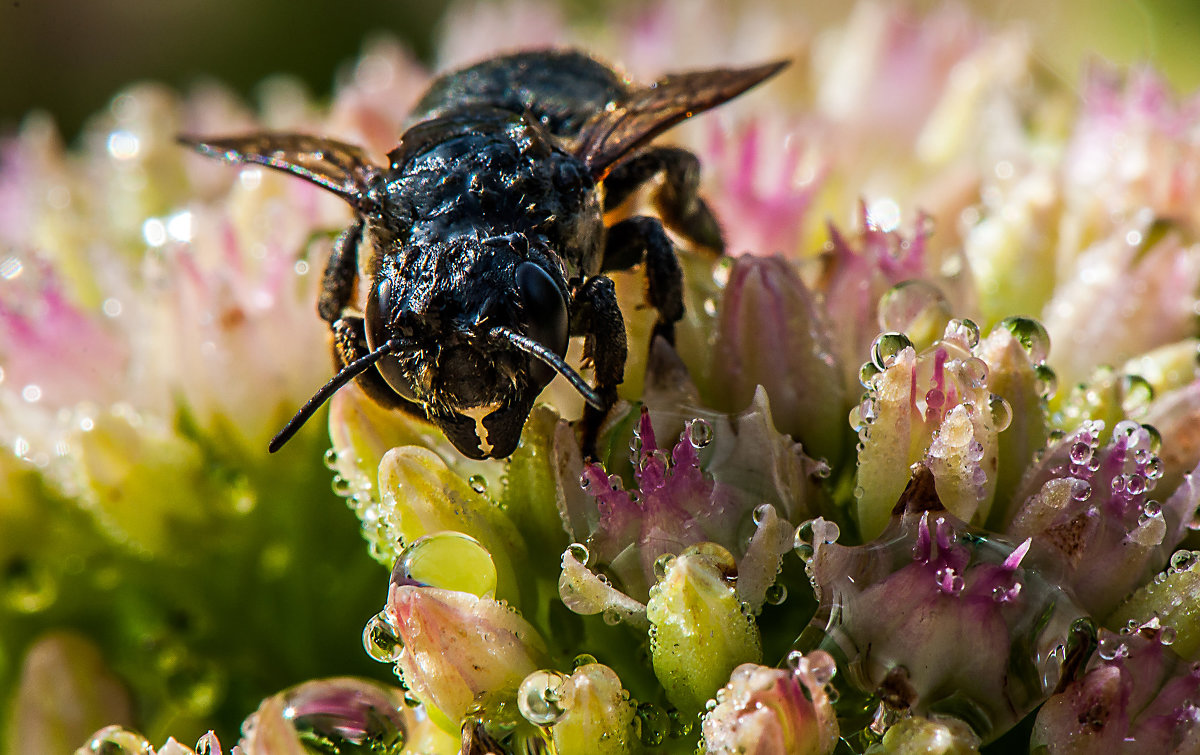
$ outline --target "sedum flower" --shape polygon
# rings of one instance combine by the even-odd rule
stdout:
[[[1171,651],[1175,630],[1161,627],[1156,618],[1145,624],[1126,627],[1121,635],[1102,631],[1096,653],[1086,672],[1048,700],[1039,713],[1034,727],[1032,744],[1051,754],[1095,752],[1129,753],[1138,752],[1188,753],[1200,747],[1200,676],[1194,664],[1186,663]]]
[[[822,519],[812,525],[805,546],[810,574],[821,605],[812,623],[824,639],[820,646],[843,660],[848,685],[879,702],[873,726],[881,732],[904,715],[948,711],[968,722],[985,742],[996,737],[1048,696],[1059,672],[1057,656],[1065,645],[1072,621],[1083,615],[1059,586],[1044,579],[1034,564],[1026,564],[1032,544],[1029,538],[1016,547],[972,532],[940,505],[932,472],[921,465],[898,503],[888,528],[874,541],[858,546],[841,546]]]
[[[663,578],[651,591],[646,613],[650,622],[651,656],[655,672],[669,700],[684,712],[696,712],[713,696],[732,670],[742,663],[755,663],[761,659],[761,641],[756,624],[743,608],[731,579],[735,566],[731,555],[718,546],[702,545],[687,549],[677,557],[665,559]]]
[[[838,725],[826,686],[836,671],[834,659],[822,651],[815,651],[807,656],[796,653],[788,657],[789,669],[775,669],[746,663],[734,669],[728,684],[716,693],[715,704],[704,716],[703,741],[706,752],[717,754],[746,753],[790,753],[818,755],[833,752],[838,742]]]
[[[591,460],[579,446],[580,396],[557,379],[540,396],[511,459],[467,461],[427,422],[376,406],[353,384],[329,401],[327,440],[318,417],[278,456],[265,455],[265,442],[330,373],[328,333],[312,310],[333,234],[351,220],[344,203],[315,186],[254,167],[237,170],[185,154],[174,135],[290,130],[338,137],[383,160],[434,72],[389,38],[371,40],[322,103],[285,78],[264,83],[256,109],[211,84],[181,95],[152,84],[124,90],[69,149],[43,116],[0,138],[0,445],[0,662],[3,747],[116,752],[218,751],[245,718],[236,752],[696,752],[1008,752],[1030,725],[1047,752],[1195,750],[1196,573],[1200,396],[1197,368],[1196,98],[1174,95],[1156,72],[1087,67],[1080,86],[1044,72],[1034,30],[988,24],[954,2],[923,13],[893,2],[858,2],[843,13],[764,0],[738,5],[670,0],[589,15],[516,0],[456,5],[436,46],[437,71],[515,47],[578,44],[642,82],[674,70],[792,58],[792,67],[768,86],[662,136],[699,155],[704,199],[720,219],[731,257],[681,250],[686,310],[674,344],[651,340],[643,270],[612,272],[631,347],[624,380]],[[653,212],[651,189],[612,214]],[[351,673],[390,676],[400,689],[342,676]],[[576,344],[565,358],[589,375]]]

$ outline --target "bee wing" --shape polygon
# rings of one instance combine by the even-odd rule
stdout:
[[[602,178],[617,161],[675,124],[695,114],[720,105],[775,74],[788,65],[791,61],[781,60],[755,67],[742,69],[720,69],[671,75],[647,87],[633,90],[624,100],[613,104],[590,119],[583,127],[575,147],[575,153],[584,160],[597,180]]]
[[[209,139],[179,136],[178,141],[204,155],[234,163],[258,164],[295,175],[339,195],[357,209],[362,209],[368,184],[379,172],[379,168],[372,164],[363,150],[355,146],[331,139],[291,133],[269,133],[265,132],[236,137]]]

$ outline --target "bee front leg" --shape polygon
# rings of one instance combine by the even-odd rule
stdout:
[[[587,404],[582,419],[582,452],[586,459],[596,459],[596,444],[601,426],[609,410],[616,401],[618,385],[622,382],[627,355],[627,344],[624,320],[617,302],[613,281],[603,276],[596,276],[585,282],[575,295],[572,310],[571,333],[584,335],[584,359],[594,366],[595,387],[604,404],[603,410]]]
[[[724,242],[719,225],[708,206],[699,196],[700,166],[698,158],[687,150],[671,147],[652,147],[630,157],[617,165],[604,180],[606,212],[618,206],[635,191],[657,175],[663,174],[664,180],[654,197],[655,204],[665,224],[691,241],[720,253],[724,252]]]
[[[343,367],[368,354],[365,332],[365,324],[363,318],[355,316],[346,316],[336,319],[331,325],[333,336],[333,353],[336,371]],[[417,417],[427,418],[427,414],[420,405],[405,399],[389,386],[378,370],[372,367],[355,378],[358,385],[371,400],[387,409],[400,410]]]
[[[664,337],[669,343],[674,344],[674,325],[684,314],[682,271],[672,243],[659,220],[648,216],[636,216],[622,221],[609,228],[602,267],[605,271],[627,269],[644,260],[647,282],[647,300],[657,311],[659,316],[652,335]]]
[[[333,327],[351,301],[356,289],[358,273],[357,251],[363,235],[364,221],[359,219],[339,235],[336,239],[322,278],[321,291],[318,300],[318,312],[321,318]]]

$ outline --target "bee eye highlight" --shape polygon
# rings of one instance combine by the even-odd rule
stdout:
[[[391,318],[388,314],[391,310],[391,297],[392,285],[390,280],[384,278],[375,287],[368,298],[365,314],[365,326],[368,350],[374,350],[378,344],[384,343],[397,334],[391,332]],[[390,387],[401,396],[410,401],[419,402],[410,382],[400,364],[399,357],[393,354],[382,357],[376,364],[376,368]]]
[[[517,268],[515,277],[526,326],[526,335],[560,356],[565,355],[569,336],[569,325],[566,301],[555,282],[544,268],[531,261],[524,261]],[[531,376],[537,385],[545,385],[554,377],[554,370],[535,359]]]

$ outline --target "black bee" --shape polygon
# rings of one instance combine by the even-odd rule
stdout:
[[[202,154],[237,163],[252,163],[286,171],[334,192],[350,204],[358,218],[336,241],[323,278],[317,311],[332,329],[338,373],[307,402],[269,444],[276,452],[327,398],[353,378],[379,404],[429,418],[467,458],[507,457],[515,448],[534,401],[556,373],[565,376],[587,401],[583,423],[585,451],[591,450],[604,414],[615,400],[627,356],[626,332],[611,281],[603,273],[645,262],[649,302],[658,312],[656,333],[670,339],[683,311],[681,269],[663,223],[699,245],[719,250],[724,246],[713,214],[698,196],[699,162],[685,149],[646,145],[656,135],[689,116],[725,102],[781,70],[786,60],[746,69],[722,69],[669,76],[647,87],[630,86],[614,70],[577,51],[530,51],[499,57],[438,77],[423,96],[385,167],[374,164],[361,149],[335,140],[290,133],[263,133],[220,139],[180,138]],[[633,216],[606,228],[602,216],[659,173],[665,177],[655,199],[661,218]],[[571,335],[584,336],[584,355],[594,366],[594,389],[562,359]],[[355,308],[360,248],[369,255],[370,287],[365,309]]]

